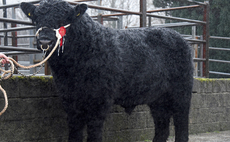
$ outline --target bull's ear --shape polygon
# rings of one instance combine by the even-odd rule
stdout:
[[[80,19],[78,18],[82,17],[83,13],[84,14],[88,7],[86,4],[81,4],[77,5],[74,9],[74,18],[72,19]]]
[[[34,11],[36,7],[35,5],[34,7],[34,5],[30,3],[22,2],[20,5],[20,6],[22,10],[28,18],[32,19],[33,22],[35,19]]]

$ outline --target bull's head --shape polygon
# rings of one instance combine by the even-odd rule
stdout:
[[[21,4],[21,8],[24,13],[29,17],[36,26],[37,32],[36,37],[37,35],[37,48],[40,50],[51,50],[55,45],[57,41],[56,32],[56,31],[60,29],[60,27],[67,27],[74,22],[80,18],[85,12],[87,8],[87,5],[83,4],[78,5],[75,7],[72,6],[66,2],[58,0],[57,1],[51,0],[47,0],[40,2],[39,6],[32,5],[34,4],[22,2]]]

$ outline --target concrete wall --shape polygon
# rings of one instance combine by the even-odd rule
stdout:
[[[197,133],[204,132],[217,131],[230,130],[230,79],[195,79],[193,90],[197,92],[193,93],[192,100],[190,115],[190,133]]]
[[[30,78],[15,77],[2,82],[3,89],[6,89],[9,99],[9,107],[5,113],[0,118],[0,142],[67,142],[68,130],[66,119],[66,115],[62,107],[61,101],[58,97],[54,87],[52,84],[52,77],[34,77]],[[214,131],[230,130],[230,80],[226,79],[195,79],[194,90],[190,115],[190,133],[196,133]],[[154,132],[154,125],[147,106],[143,105],[144,106],[138,106],[130,116],[124,113],[124,109],[118,106],[114,106],[106,121],[104,129],[104,142],[130,142],[150,140],[153,138]],[[0,93],[0,109],[3,108],[4,102],[3,95]],[[174,129],[171,123],[170,131],[171,135],[174,135]]]

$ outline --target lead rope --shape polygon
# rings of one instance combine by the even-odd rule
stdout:
[[[52,55],[60,44],[60,41],[63,36],[59,33],[59,32],[60,27],[59,29],[53,29],[56,33],[57,40],[55,45],[54,47],[48,56],[43,60],[39,63],[33,65],[27,66],[22,65],[15,61],[13,58],[9,57],[9,62],[11,66],[11,70],[3,70],[1,67],[0,70],[4,73],[1,76],[1,77],[0,81],[5,80],[11,77],[12,77],[14,71],[14,67],[15,65],[21,68],[29,69],[32,68],[39,66],[40,66],[46,62]],[[3,109],[0,113],[0,116],[5,112],[8,106],[8,100],[6,91],[2,88],[1,83],[0,85],[0,89],[2,92],[4,96],[5,101],[5,105]],[[36,37],[42,29],[41,27],[36,33]],[[69,24],[65,26],[63,27],[66,28],[70,26],[70,24]],[[46,52],[48,49],[45,49]],[[6,76],[4,75],[9,74]],[[0,62],[2,61],[1,59]],[[49,48],[49,46],[47,47]]]
[[[11,64],[11,70],[7,70],[7,71],[2,69],[1,67],[0,69],[3,73],[1,76],[0,82],[1,81],[7,79],[11,77],[14,71],[14,65],[12,61],[10,59],[9,63]],[[0,89],[3,93],[5,101],[5,105],[3,109],[0,113],[0,116],[5,112],[8,106],[8,100],[6,92],[2,87],[0,84]],[[7,74],[10,74],[8,76],[4,76]],[[1,59],[0,62],[2,61]]]

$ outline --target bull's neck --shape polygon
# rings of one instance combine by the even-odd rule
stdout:
[[[84,36],[90,37],[90,36],[94,36],[94,37],[99,35],[101,30],[102,32],[105,27],[97,22],[95,22],[86,12],[78,21],[74,23],[74,31],[76,35],[74,36],[83,36],[82,38],[84,38]]]

